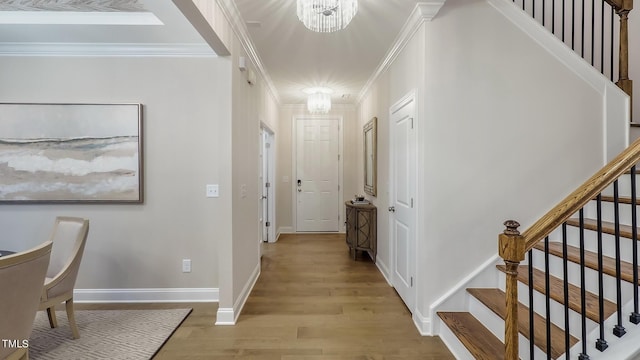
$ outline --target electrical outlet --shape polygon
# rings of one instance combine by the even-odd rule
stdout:
[[[191,259],[183,259],[182,262],[182,272],[185,273],[190,273],[191,271]]]
[[[219,197],[219,185],[217,184],[207,184],[206,187],[206,196],[209,197]]]

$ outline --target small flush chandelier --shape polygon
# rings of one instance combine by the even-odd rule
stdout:
[[[313,88],[305,89],[304,92],[308,94],[307,105],[308,111],[312,114],[327,114],[331,109],[331,93],[333,92],[331,89],[318,87],[319,88]]]
[[[357,0],[297,0],[297,15],[300,21],[309,29],[316,32],[332,32],[343,29],[351,22],[358,10],[358,4]]]

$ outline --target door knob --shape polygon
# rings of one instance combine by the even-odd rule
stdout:
[[[260,198],[263,199],[267,199],[267,197],[268,196],[264,195]]]
[[[302,192],[302,189],[300,188],[299,187],[297,191],[299,192]]]
[[[389,212],[395,212],[395,208],[394,206],[390,206],[388,209]]]

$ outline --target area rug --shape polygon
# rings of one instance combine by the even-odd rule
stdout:
[[[81,338],[74,340],[71,336],[71,332],[65,311],[57,311],[58,327],[54,329],[50,328],[45,310],[37,313],[32,335],[29,341],[29,355],[32,360],[92,360],[96,359],[123,360],[151,359],[191,311],[191,309],[171,309],[167,310],[86,310],[74,311]]]

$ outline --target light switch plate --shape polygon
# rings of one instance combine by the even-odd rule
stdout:
[[[217,184],[207,184],[206,187],[206,196],[209,197],[219,197],[219,185]]]

